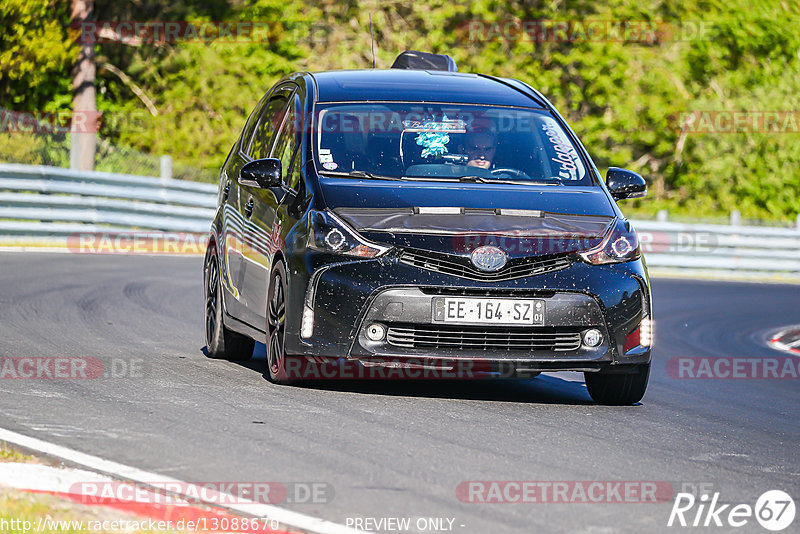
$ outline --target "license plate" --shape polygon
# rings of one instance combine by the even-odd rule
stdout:
[[[432,314],[434,322],[511,325],[544,325],[545,303],[540,299],[507,299],[485,298],[437,297],[433,299]]]

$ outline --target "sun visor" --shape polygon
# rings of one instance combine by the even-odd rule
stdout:
[[[454,235],[467,234],[472,235],[487,234],[512,237],[559,237],[590,238],[603,236],[613,218],[608,216],[596,216],[553,213],[534,210],[477,209],[452,207],[416,207],[399,209],[395,208],[336,208],[335,213],[359,231],[370,232],[385,232],[399,234],[408,233],[442,235]]]

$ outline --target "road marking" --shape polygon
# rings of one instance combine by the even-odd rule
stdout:
[[[786,328],[772,335],[769,340],[770,346],[775,349],[796,354],[800,354],[800,338],[792,341],[784,341],[783,339],[788,336],[790,332],[797,330],[795,325],[794,327]]]
[[[177,526],[178,521],[188,525],[211,525],[234,521],[241,517],[219,507],[206,508],[192,505],[187,501],[169,494],[144,491],[141,485],[118,481],[106,475],[100,475],[93,471],[36,464],[0,462],[0,479],[3,485],[34,494],[48,494],[86,506],[96,506],[128,513]],[[286,530],[272,529],[271,521],[259,521],[253,531],[274,534],[291,534]]]
[[[193,498],[188,494],[201,495],[200,490],[212,494],[206,488],[196,487],[192,484],[173,478],[142,470],[31,437],[5,429],[0,428],[0,440],[51,456],[54,456],[108,475],[148,485],[158,484],[173,483],[180,484],[189,489],[184,493],[177,493],[180,497]],[[220,507],[219,502],[239,501],[237,504],[225,505],[221,507],[249,515],[277,520],[281,524],[320,534],[364,534],[364,531],[356,530],[346,526],[272,505],[248,501],[238,496],[227,496],[220,492],[216,492],[219,497],[215,496],[203,503],[211,506]]]

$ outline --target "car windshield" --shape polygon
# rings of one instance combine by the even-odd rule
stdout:
[[[380,179],[472,181],[483,183],[502,182],[555,185],[587,185],[591,183],[585,166],[577,151],[560,125],[547,111],[541,110],[480,105],[415,103],[360,103],[327,104],[318,107],[316,119],[316,159],[319,170],[325,174]]]

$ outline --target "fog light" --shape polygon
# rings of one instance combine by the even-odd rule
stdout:
[[[648,318],[643,318],[640,324],[640,345],[646,347],[651,346],[652,340],[652,320]]]
[[[385,336],[386,332],[385,326],[376,323],[372,323],[374,324],[369,325],[366,331],[366,335],[368,339],[375,342],[383,340]]]
[[[313,310],[308,307],[304,307],[302,318],[301,327],[301,338],[310,338],[313,334],[313,325],[314,317]]]
[[[602,340],[602,335],[600,331],[596,329],[591,329],[586,331],[583,335],[583,344],[588,347],[595,347],[599,346]]]

